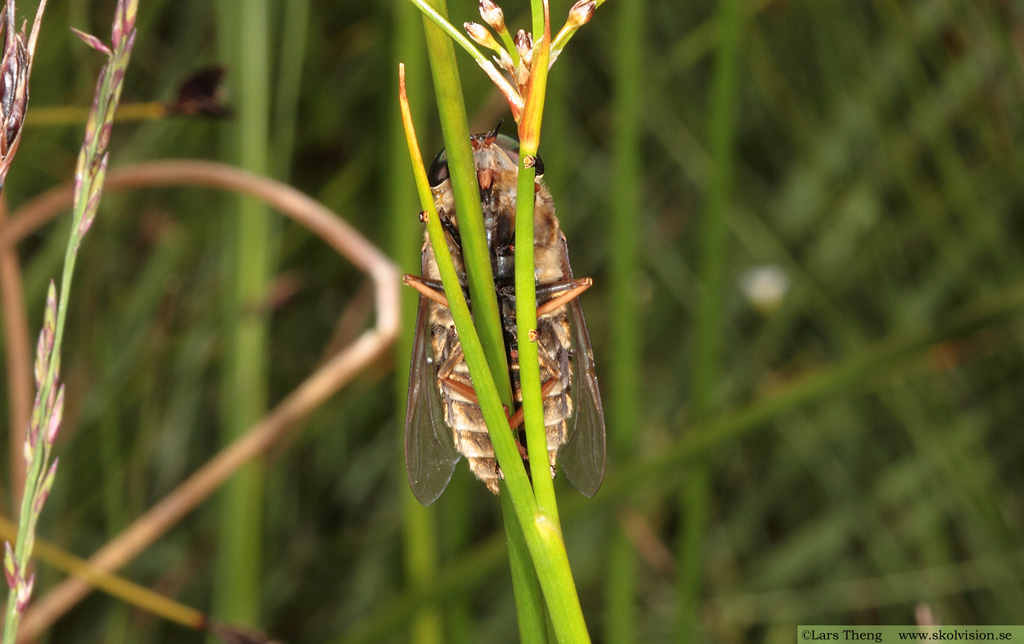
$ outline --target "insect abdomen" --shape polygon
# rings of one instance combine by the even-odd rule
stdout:
[[[431,328],[433,349],[438,366],[438,386],[444,412],[445,423],[452,429],[456,451],[467,458],[471,470],[493,493],[498,494],[498,480],[501,476],[480,407],[475,398],[468,368],[452,323],[449,310],[431,303]],[[568,439],[567,419],[572,415],[573,405],[569,395],[571,376],[568,322],[564,311],[556,311],[538,319],[538,345],[541,361],[541,381],[546,391],[543,402],[550,475],[554,476],[557,451]],[[514,343],[515,333],[514,313],[509,317],[507,302],[503,302],[503,323],[513,340],[509,347],[509,363],[516,407],[521,406],[522,397],[519,379],[518,354]]]

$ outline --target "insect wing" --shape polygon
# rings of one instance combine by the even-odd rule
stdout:
[[[573,343],[571,396],[575,407],[573,423],[568,441],[559,454],[559,460],[568,479],[579,492],[590,498],[598,491],[603,479],[606,460],[606,443],[604,414],[594,364],[592,345],[579,299],[575,298],[567,304]],[[567,274],[571,277],[571,271],[568,267],[567,249],[563,240],[562,252]]]
[[[445,425],[442,403],[436,381],[437,368],[432,357],[428,309],[428,299],[420,295],[411,362],[405,426],[405,450],[407,475],[413,493],[422,504],[429,505],[437,499],[447,486],[460,456],[454,445],[452,431]]]

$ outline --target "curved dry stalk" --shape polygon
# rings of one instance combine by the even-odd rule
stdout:
[[[375,288],[376,324],[307,378],[247,433],[217,454],[167,496],[89,558],[89,564],[100,571],[112,571],[124,566],[207,498],[241,466],[267,450],[285,435],[288,429],[354,378],[359,372],[377,359],[396,340],[399,329],[399,272],[396,266],[379,250],[330,210],[292,187],[220,163],[181,160],[146,163],[107,171],[106,191],[147,187],[195,185],[245,193],[261,200],[312,231],[371,278]],[[73,187],[66,183],[25,204],[0,231],[0,253],[71,205]],[[71,577],[34,603],[24,615],[18,641],[32,640],[92,590],[86,581]]]
[[[0,312],[4,331],[9,410],[9,434],[11,499],[21,499],[25,478],[25,461],[21,454],[25,436],[25,429],[29,423],[33,399],[34,385],[32,378],[32,345],[26,307],[22,287],[21,271],[16,251],[12,248],[0,248]],[[6,201],[0,197],[0,229],[8,221]]]
[[[12,455],[17,455],[21,450],[32,407],[33,385],[31,377],[31,342],[21,285],[20,269],[16,254],[3,247],[0,251],[0,300],[3,304],[3,323],[7,345],[10,411],[9,415],[11,431],[9,437]],[[11,56],[4,55],[10,72],[4,82],[23,83],[23,88],[19,90],[12,86],[3,88],[18,102],[17,95],[23,93],[23,103],[19,108],[23,119],[27,107],[29,90],[28,82],[42,18],[48,0],[40,0],[26,44],[24,34],[14,33],[15,2],[9,0],[2,11],[7,21],[5,39],[13,46],[10,50]],[[22,121],[13,116],[14,136],[0,162],[0,191],[5,181],[7,169],[13,159],[20,140]],[[25,479],[25,465],[21,456],[11,456],[11,499],[21,498]],[[23,72],[13,67],[19,42],[24,49],[24,54],[20,64],[24,65]],[[0,204],[0,227],[4,224],[7,215],[6,204]],[[19,343],[12,346],[12,338]]]

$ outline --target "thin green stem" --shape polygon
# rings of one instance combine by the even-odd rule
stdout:
[[[537,573],[532,561],[522,528],[518,523],[514,508],[508,494],[501,494],[500,499],[516,605],[516,612],[520,635],[520,641],[526,644],[546,644],[548,640],[547,623],[544,606],[544,600]]]
[[[281,30],[281,43],[277,64],[277,85],[275,89],[272,131],[275,135],[270,148],[271,171],[272,175],[287,183],[295,146],[296,134],[300,121],[298,115],[299,99],[301,95],[302,69],[307,40],[310,34],[309,27],[310,0],[289,0],[282,9]]]
[[[615,59],[614,130],[611,155],[613,160],[611,193],[612,215],[609,240],[611,309],[610,375],[611,383],[608,410],[610,440],[613,456],[635,453],[640,430],[641,324],[636,286],[639,271],[640,231],[644,228],[640,150],[640,128],[644,87],[643,43],[645,0],[632,0],[618,5],[618,54]],[[613,533],[609,556],[606,621],[608,641],[612,644],[634,642],[636,633],[637,571],[636,550],[621,529]]]
[[[454,50],[443,29],[438,27],[432,19],[423,22],[449,168],[470,297],[473,304],[473,319],[487,358],[490,370],[496,379],[501,402],[509,409],[513,409],[508,364],[483,221],[483,216],[469,136],[468,122]],[[436,7],[447,14],[443,0],[433,0]],[[447,23],[436,8],[431,14],[440,16]],[[421,0],[413,0],[419,8]]]
[[[432,5],[430,0],[410,0],[429,20],[463,48],[477,63],[506,96],[511,100],[515,97],[519,97],[518,92],[485,55],[465,36],[454,27],[447,19],[447,12],[443,2],[436,2]],[[444,11],[439,11],[437,7],[442,7]],[[523,100],[519,98],[520,108]],[[510,55],[515,51],[513,46]],[[454,54],[451,58],[454,62]]]
[[[37,346],[36,373],[38,390],[25,447],[29,459],[20,507],[18,533],[13,552],[5,553],[5,569],[11,589],[8,595],[3,640],[5,644],[14,643],[21,615],[31,594],[31,578],[25,578],[34,544],[36,525],[55,474],[56,462],[50,465],[52,445],[61,420],[64,390],[58,391],[61,352],[73,274],[81,242],[95,218],[102,193],[108,159],[107,146],[135,36],[136,0],[121,0],[116,7],[111,47],[92,36],[79,33],[85,42],[109,57],[101,72],[77,162],[71,232],[66,247],[59,299],[52,282],[48,291],[43,333]]]
[[[511,57],[514,66],[518,66],[521,60],[513,39],[507,28],[499,32],[499,36],[501,39],[506,51]]]
[[[499,430],[509,426],[502,401],[465,297],[447,244],[447,240],[436,209],[408,111],[407,101],[403,102],[403,118],[406,123],[407,142],[413,159],[415,180],[420,203],[425,215],[428,234],[451,313],[457,329],[465,358],[470,370],[476,395],[511,496],[519,513],[521,508],[536,508],[527,475],[511,432]],[[404,78],[402,78],[402,92],[404,98]],[[465,244],[465,232],[461,238]]]
[[[438,217],[408,112],[407,101],[403,102],[403,117],[407,125],[407,139],[413,160],[418,194],[427,219],[427,231],[436,256],[438,270],[472,378],[474,387],[506,485],[505,489],[513,505],[529,549],[559,642],[590,642],[572,577],[560,530],[547,515],[539,510],[522,461],[511,432],[501,430],[509,424],[476,330],[447,246],[447,240]],[[404,99],[404,78],[402,93]]]
[[[566,518],[593,511],[595,505],[615,503],[638,491],[647,492],[663,485],[666,478],[692,466],[710,453],[750,435],[770,429],[775,421],[795,410],[856,395],[870,384],[923,364],[936,345],[970,335],[983,329],[998,330],[1014,323],[1024,310],[1024,282],[974,301],[948,317],[938,326],[931,325],[891,336],[862,348],[847,359],[812,370],[787,382],[779,389],[741,408],[724,412],[695,426],[669,448],[653,457],[639,456],[624,464],[604,480],[600,494],[592,499],[570,498],[563,508]],[[473,587],[493,575],[492,571],[503,563],[503,539],[488,540],[449,565],[429,590],[415,589],[397,597],[354,626],[348,635],[336,639],[335,644],[369,643],[382,639],[401,625],[415,607]]]
[[[517,199],[515,241],[516,312],[521,392],[528,451],[533,471],[534,493],[539,514],[532,527],[537,528],[537,534],[527,526],[526,519],[517,507],[545,597],[556,636],[560,642],[590,642],[564,545],[552,480],[547,474],[548,452],[541,391],[538,349],[535,337],[537,323],[534,248],[534,199]],[[534,2],[534,24],[537,24],[539,4],[544,39],[534,51],[526,105],[519,128],[520,150],[517,195],[534,195],[535,169],[534,164],[540,140],[550,49],[550,34],[547,1]]]
[[[445,8],[444,13],[439,11],[426,0],[410,0],[427,18],[446,33],[449,37],[463,48],[479,65],[489,61],[485,55],[472,42],[469,38],[464,35],[453,25],[448,21]]]
[[[590,642],[573,580],[559,525],[552,481],[546,474],[548,458],[536,341],[536,290],[533,255],[533,199],[518,199],[516,217],[516,315],[524,418],[529,454],[535,469],[534,484],[532,488],[508,426],[492,375],[495,371],[485,355],[487,325],[481,323],[478,296],[473,284],[473,264],[480,263],[482,295],[489,301],[494,299],[494,284],[482,224],[482,212],[476,222],[466,214],[479,212],[478,184],[468,138],[452,44],[443,37],[448,30],[443,1],[432,4],[439,9],[425,19],[428,48],[442,120],[466,270],[477,319],[475,330],[450,257],[447,240],[437,215],[406,106],[402,106],[418,189],[427,221],[428,233],[473,384],[500,467],[505,477],[505,490],[519,523],[541,587],[555,633],[560,642]],[[547,1],[534,2],[534,23],[545,31],[533,53],[532,73],[527,86],[528,100],[520,112],[510,97],[510,105],[520,124],[520,164],[517,189],[519,195],[534,195],[535,170],[532,163],[538,149],[550,49],[550,31]],[[460,182],[472,204],[459,202]],[[483,253],[471,258],[469,247],[478,243]],[[459,127],[458,137],[453,138],[454,125]]]
[[[516,314],[522,400],[527,447],[534,474],[534,493],[541,511],[547,514],[554,525],[560,527],[553,483],[547,473],[548,455],[541,386],[538,348],[535,340],[537,328],[536,297],[536,276],[534,252],[534,217],[535,199],[517,199],[515,235],[515,270]],[[535,195],[535,168],[533,163],[538,152],[546,91],[549,52],[547,37],[535,50],[527,103],[519,128],[520,150],[517,195]],[[547,5],[544,1],[541,18],[545,17]]]
[[[276,224],[266,206],[250,198],[237,198],[232,205],[233,216],[226,220],[224,267],[230,289],[224,300],[224,319],[227,353],[222,372],[223,393],[221,399],[222,426],[221,439],[225,444],[237,438],[267,412],[269,316],[264,305],[276,256]],[[242,168],[265,175],[270,167],[270,57],[267,42],[270,26],[270,9],[267,0],[219,2],[223,52],[239,75],[240,114],[225,131],[224,149]],[[265,466],[259,460],[242,467],[225,486],[220,498],[221,555],[217,561],[215,603],[217,616],[239,622],[257,623],[259,615],[263,515],[265,494]]]
[[[735,124],[738,81],[738,55],[743,12],[740,0],[719,0],[719,26],[721,34],[714,72],[711,102],[709,106],[713,170],[707,203],[701,227],[701,303],[696,323],[694,361],[693,410],[696,419],[706,419],[715,409],[721,358],[725,261],[728,249],[728,209],[733,177]],[[680,616],[680,642],[698,641],[696,606],[703,576],[704,547],[710,476],[708,465],[701,463],[690,471],[682,510],[685,528],[680,544]]]
[[[546,18],[548,10],[547,4],[547,0],[531,0],[532,33],[534,37],[535,42],[541,35],[546,33],[546,26],[547,22]],[[547,46],[550,51],[550,34],[548,29],[545,37],[547,42]],[[534,66],[539,70],[539,65]]]
[[[405,272],[416,273],[420,270],[420,250],[423,235],[415,215],[418,209],[418,201],[411,171],[406,161],[408,153],[400,118],[393,121],[395,125],[390,137],[390,157],[388,177],[388,212],[391,223],[389,236],[391,255]],[[425,588],[434,582],[438,573],[437,521],[435,511],[420,504],[411,493],[405,493],[402,500],[403,528],[403,561],[406,583],[411,588]],[[420,13],[405,3],[393,4],[395,35],[392,48],[397,62],[406,58],[415,61],[407,80],[407,91],[414,97],[416,105],[426,102],[426,65],[418,58],[423,46]],[[412,644],[438,644],[445,641],[441,607],[436,605],[422,607],[410,626],[408,640]],[[402,334],[398,342],[398,356],[411,355],[416,319],[417,294],[411,289],[402,289]],[[407,362],[397,361],[395,378],[397,419],[403,419],[407,395],[409,367]],[[403,460],[399,470],[403,487],[407,487]]]

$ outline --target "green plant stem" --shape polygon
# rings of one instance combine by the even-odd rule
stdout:
[[[414,137],[410,137],[410,150],[418,166],[414,166],[417,189],[421,205],[426,213],[428,235],[436,257],[438,269],[451,312],[458,332],[464,355],[472,375],[474,387],[498,460],[501,465],[510,494],[517,508],[517,516],[523,521],[521,510],[536,509],[527,475],[510,431],[494,431],[493,428],[508,427],[508,420],[479,336],[476,329],[447,245],[447,239],[441,225]]]
[[[546,22],[545,17],[548,11],[547,0],[531,0],[532,33],[535,41],[539,38],[541,34],[545,34],[545,28]],[[550,32],[546,36],[547,43],[546,47],[550,52]],[[540,70],[541,65],[535,65],[534,73]],[[547,70],[546,63],[543,68],[546,75]]]
[[[517,618],[521,641],[525,644],[546,644],[548,640],[547,621],[545,615],[542,592],[537,574],[532,562],[522,529],[519,525],[509,495],[501,494],[500,499],[513,584]]]
[[[486,56],[465,36],[460,32],[448,21],[446,4],[437,0],[410,0],[424,14],[425,19],[442,31],[471,55],[477,63],[506,96],[510,97],[518,94],[515,89]],[[446,46],[451,50],[451,42],[445,39]],[[452,50],[451,57],[454,63],[454,54]]]
[[[437,266],[474,384],[474,388],[506,483],[505,491],[510,497],[540,581],[548,611],[560,642],[590,642],[576,592],[560,531],[547,515],[539,511],[523,464],[511,432],[499,429],[508,426],[508,421],[476,331],[449,252],[446,238],[436,211],[417,143],[411,129],[411,120],[405,115],[409,122],[407,134],[421,205],[426,213],[427,229],[437,261]]]
[[[275,89],[272,131],[274,135],[270,148],[271,174],[287,184],[295,145],[296,133],[299,123],[298,111],[301,92],[303,62],[306,51],[306,41],[310,34],[309,27],[310,0],[289,0],[282,9],[281,30],[281,43],[277,66],[277,85]]]
[[[540,509],[560,531],[557,504],[551,479],[547,474],[548,454],[537,342],[529,339],[536,334],[537,324],[536,301],[536,278],[534,248],[534,215],[535,199],[525,198],[516,201],[515,250],[515,276],[516,314],[521,394],[528,454],[532,465],[534,493]],[[519,125],[520,153],[517,186],[517,195],[535,195],[535,166],[525,164],[537,156],[541,131],[550,50],[546,38],[540,47],[535,49],[527,103]]]
[[[718,22],[721,33],[714,71],[710,108],[712,175],[704,216],[700,229],[702,255],[700,259],[701,299],[694,337],[693,416],[700,421],[706,418],[715,410],[721,359],[725,263],[728,247],[728,209],[732,183],[738,75],[738,55],[743,11],[739,0],[720,0]],[[680,642],[698,641],[696,607],[703,577],[704,535],[706,528],[710,473],[708,465],[702,462],[693,467],[684,486],[686,491],[682,512],[685,526],[680,544]]]
[[[533,481],[537,512],[531,517],[516,507],[545,597],[556,636],[560,642],[590,642],[572,575],[562,536],[553,484],[547,473],[548,456],[540,382],[538,348],[530,336],[536,329],[536,284],[534,254],[534,199],[517,199],[515,240],[516,290],[516,312],[521,391],[528,451],[534,472]],[[520,124],[520,152],[517,195],[534,195],[535,167],[526,165],[527,160],[536,157],[540,138],[550,50],[550,33],[547,23],[547,3],[543,2],[540,13],[544,31],[543,45],[535,50],[527,100]],[[534,0],[534,24],[537,24],[538,1]]]
[[[431,2],[431,0],[410,0],[424,15],[429,21],[440,29],[453,41],[460,45],[479,64],[489,62],[486,55],[481,52],[472,42],[472,41],[451,24],[447,16],[447,9],[444,2]]]
[[[404,272],[415,274],[420,272],[420,250],[423,240],[422,230],[416,218],[418,204],[413,175],[407,162],[408,151],[400,117],[392,121],[395,125],[390,136],[390,159],[387,186],[391,255]],[[407,491],[402,497],[403,531],[403,562],[406,584],[412,588],[425,588],[433,584],[438,572],[437,524],[435,511],[420,504],[408,489],[403,458],[398,469],[402,489]],[[397,3],[393,5],[394,37],[392,42],[396,65],[401,60],[412,60],[407,77],[407,91],[414,99],[412,105],[426,104],[426,65],[420,61],[423,44],[421,21],[417,10],[405,3]],[[409,363],[402,358],[411,355],[418,297],[413,289],[402,289],[402,336],[398,339],[395,385],[397,420],[403,420],[408,391]],[[423,606],[410,625],[408,640],[411,644],[440,644],[445,641],[440,606]],[[398,435],[401,446],[401,431]]]
[[[645,0],[633,0],[618,5],[618,50],[615,58],[614,131],[612,142],[611,215],[609,246],[611,308],[610,363],[611,386],[608,391],[608,428],[612,458],[635,453],[641,426],[640,398],[641,376],[641,320],[636,292],[643,210],[640,146],[640,127],[644,89],[644,67],[642,59]],[[612,534],[609,555],[606,620],[608,641],[613,644],[635,642],[637,629],[635,610],[637,589],[635,549],[621,529]]]
[[[467,306],[448,251],[447,242],[440,225],[425,174],[417,172],[416,182],[424,211],[431,212],[427,226],[446,294],[452,304],[452,313],[497,458],[508,484],[508,496],[519,499],[520,504],[531,501],[529,481],[508,426],[505,410],[514,408],[506,349],[499,314],[493,276],[483,223],[483,216],[460,80],[452,44],[445,35],[447,30],[424,17],[424,29],[449,168],[468,286],[473,306],[472,317]],[[435,0],[437,15],[447,16],[444,0]],[[533,605],[527,600],[518,600],[526,609]],[[543,615],[535,615],[526,621],[543,620]],[[529,562],[517,562],[520,569],[529,566]],[[518,593],[524,586],[518,583],[514,588]],[[423,159],[416,151],[416,161]]]
[[[463,253],[480,336],[475,331],[447,249],[447,244],[422,167],[416,173],[421,202],[427,214],[427,226],[439,270],[478,399],[513,506],[535,567],[555,633],[560,642],[590,642],[564,547],[550,477],[535,476],[535,487],[540,490],[536,499],[510,431],[504,431],[508,424],[481,342],[490,342],[484,335],[471,271],[478,265],[487,278],[480,285],[488,300],[494,298],[494,284],[482,226],[482,212],[475,223],[466,213],[480,213],[478,189],[471,152],[452,45],[444,37],[444,30],[425,18],[428,48],[449,159],[449,170],[455,196]],[[532,198],[517,200],[516,252],[517,332],[521,340],[536,323],[535,278],[533,274]],[[534,74],[531,79],[530,97],[522,117],[520,131],[521,158],[518,182],[519,194],[534,194],[534,168],[525,168],[521,160],[537,154],[551,33],[547,33],[539,52],[534,52]],[[548,464],[535,342],[519,341],[520,377],[528,373],[522,387],[527,440],[532,462]],[[467,138],[453,141],[446,119],[453,119]],[[414,136],[409,138],[415,164],[421,160]],[[468,194],[467,209],[459,201],[459,182]],[[464,146],[465,154],[461,159],[453,153],[453,144]],[[519,291],[523,283],[522,270],[529,270],[527,291]],[[533,353],[533,362],[522,362],[523,348]],[[467,245],[480,245],[482,252],[471,257]],[[444,3],[437,2],[438,15],[446,21]],[[524,269],[519,254],[525,245],[528,249]],[[543,458],[532,455],[539,443]],[[528,203],[527,215],[518,209]],[[519,229],[526,220],[526,233]],[[547,32],[547,15],[542,15]],[[501,351],[505,347],[499,336]]]
[[[571,498],[564,504],[564,515],[569,518],[594,510],[595,505],[609,505],[638,492],[645,493],[712,452],[750,435],[771,428],[773,422],[786,414],[808,405],[825,403],[856,395],[871,384],[881,379],[901,377],[903,370],[921,365],[934,346],[982,330],[1015,323],[1024,308],[1024,282],[978,299],[947,318],[943,324],[897,333],[861,349],[846,359],[809,370],[771,393],[741,408],[723,413],[698,424],[669,448],[653,457],[636,457],[621,466],[604,481],[600,494],[591,499]],[[503,538],[493,538],[449,565],[429,589],[410,592],[397,597],[354,626],[349,634],[336,640],[334,644],[366,644],[380,640],[399,627],[416,607],[483,583],[504,560]]]
[[[489,254],[483,224],[483,216],[472,151],[470,145],[468,123],[454,49],[444,30],[431,19],[424,18],[424,26],[431,69],[449,168],[470,297],[473,304],[473,317],[490,369],[496,379],[500,400],[509,409],[513,408],[508,365]],[[433,0],[429,7],[447,23],[447,10],[444,0]],[[424,9],[419,0],[414,0],[420,9]]]
[[[31,460],[26,469],[26,478],[20,506],[18,532],[13,554],[21,577],[25,575],[34,546],[36,525],[40,514],[42,501],[37,496],[41,487],[46,485],[41,476],[50,463],[52,444],[48,431],[55,410],[49,400],[58,384],[61,352],[73,274],[81,242],[96,215],[104,183],[108,156],[109,133],[123,88],[124,77],[135,35],[134,28],[137,2],[119,3],[115,15],[115,27],[120,35],[113,43],[113,51],[107,51],[108,61],[101,71],[82,146],[77,159],[75,199],[72,211],[72,227],[66,248],[59,297],[51,284],[47,299],[47,311],[44,320],[52,314],[53,338],[49,348],[39,345],[36,362],[45,360],[46,370],[38,382],[39,389],[32,422],[38,431]],[[15,641],[21,614],[16,589],[9,590],[2,642],[10,644]]]
[[[531,487],[508,425],[504,409],[514,409],[506,351],[483,223],[483,216],[460,81],[453,46],[444,34],[450,31],[428,16],[423,21],[435,90],[447,155],[466,274],[473,310],[471,318],[455,273],[425,175],[421,178],[417,172],[417,184],[424,210],[434,213],[428,219],[428,230],[466,359],[497,458],[505,477],[507,494],[517,508],[532,507],[524,513],[535,513]],[[446,22],[447,9],[443,0],[433,2],[434,13]],[[543,621],[543,614],[524,617],[528,623]],[[524,608],[530,609],[534,604],[527,599],[516,599]],[[517,562],[514,567],[527,568],[531,562]],[[514,587],[518,593],[525,587],[521,582]],[[485,358],[481,366],[478,353]]]
[[[503,471],[506,491],[516,508],[516,515],[525,532],[532,532],[523,516],[537,516],[536,505],[525,469],[511,432],[503,429],[508,427],[508,420],[485,354],[458,277],[436,209],[413,128],[405,91],[403,70],[401,86],[407,142],[412,160],[417,191],[422,209],[426,214],[427,232],[435,255],[437,266],[474,386],[498,461]],[[465,244],[465,232],[461,238]]]
[[[235,439],[266,413],[267,405],[269,320],[265,305],[275,253],[274,222],[267,208],[254,200],[241,197],[234,202],[235,216],[226,221],[225,269],[230,289],[224,298],[227,353],[222,375],[222,440],[225,444]],[[270,167],[268,140],[270,109],[269,5],[266,0],[226,1],[219,3],[223,51],[238,75],[239,111],[237,119],[226,129],[225,150],[242,168],[265,175]],[[215,614],[221,618],[242,623],[259,623],[265,469],[262,460],[243,466],[225,486],[220,499],[220,545],[216,574]]]
[[[514,66],[518,66],[520,62],[520,57],[511,34],[506,28],[499,33],[499,37],[501,38],[506,51],[511,58]]]
[[[728,211],[733,172],[733,147],[736,113],[736,91],[738,84],[738,52],[741,14],[738,0],[720,0],[718,25],[722,31],[714,71],[711,101],[709,106],[712,172],[704,215],[700,228],[701,252],[700,262],[701,298],[694,341],[694,413],[704,418],[713,410],[720,372],[725,264],[728,242]]]

